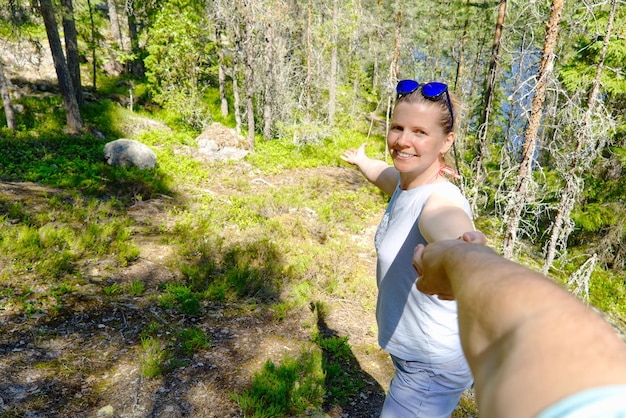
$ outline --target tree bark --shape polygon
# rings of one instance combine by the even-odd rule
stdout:
[[[234,42],[233,65],[233,71],[231,76],[233,85],[233,90],[234,110],[236,126],[236,131],[239,135],[242,129],[241,106],[240,90],[238,81],[240,64],[240,52],[244,46],[242,46],[241,29],[239,23],[235,21],[234,28],[234,36],[235,38]]]
[[[266,38],[266,51],[265,55],[266,59],[265,66],[265,79],[264,83],[265,87],[263,98],[264,102],[263,113],[263,119],[264,123],[263,132],[263,137],[269,140],[272,136],[272,128],[274,123],[273,118],[272,103],[273,105],[272,94],[272,90],[274,87],[274,79],[272,69],[275,60],[274,41],[274,27],[270,24],[267,29]]]
[[[87,0],[87,2],[89,13],[91,33],[91,47],[90,45],[92,60],[91,59],[92,71],[92,91],[95,93],[97,89],[97,66],[96,43],[96,36],[94,16],[94,12],[93,8],[91,4],[91,0]]]
[[[119,16],[117,10],[117,4],[116,0],[107,0],[109,12],[109,18],[111,26],[111,30],[113,35],[117,41],[119,45],[119,49],[124,52],[124,46],[122,33],[120,27],[119,20]]]
[[[467,30],[469,25],[470,17],[469,8],[470,10],[470,0],[467,0],[466,7],[466,12],[464,24],[462,33],[460,41],[459,56],[457,62],[456,74],[455,76],[454,87],[453,89],[455,93],[458,93],[458,84],[463,72],[464,68],[464,48],[467,36]]]
[[[218,61],[218,77],[219,91],[221,107],[221,113],[223,118],[227,117],[229,112],[228,107],[228,103],[226,93],[226,82],[224,56],[224,47],[222,43],[222,36],[224,31],[223,24],[219,21],[216,25],[216,41]]]
[[[576,135],[577,141],[576,148],[572,156],[568,173],[566,174],[565,185],[561,193],[561,198],[557,209],[557,213],[553,223],[550,238],[546,246],[546,256],[542,270],[544,274],[548,273],[555,259],[556,250],[559,245],[563,248],[567,248],[567,241],[571,232],[571,212],[580,195],[582,180],[580,173],[590,162],[594,155],[583,156],[582,152],[584,145],[589,149],[596,149],[596,143],[591,134],[589,126],[593,112],[596,106],[602,72],[607,51],[610,40],[615,14],[617,0],[612,0],[612,4],[597,68],[591,90],[589,94],[586,109],[581,127],[580,134]]]
[[[478,198],[478,189],[484,178],[483,167],[483,162],[487,149],[487,136],[490,116],[493,104],[493,89],[498,68],[499,52],[506,13],[507,0],[500,0],[490,60],[484,95],[484,102],[478,129],[478,146],[476,158],[475,179],[473,189],[473,210],[476,210]]]
[[[15,131],[16,127],[15,115],[11,99],[9,92],[9,86],[8,81],[4,74],[3,65],[2,61],[0,61],[0,93],[2,100],[8,129]]]
[[[254,106],[254,73],[253,69],[254,65],[254,50],[253,27],[250,17],[251,13],[247,13],[247,16],[244,21],[246,26],[245,25],[246,40],[244,44],[245,58],[245,74],[246,96],[246,107],[248,131],[248,141],[252,151],[254,151],[255,145],[255,129]]]
[[[306,121],[310,121],[310,114],[312,106],[311,94],[312,72],[312,33],[312,1],[308,0],[306,36],[306,74],[304,90],[305,91],[306,107]]]
[[[65,47],[67,60],[67,64],[74,93],[76,97],[76,101],[79,106],[83,104],[83,100],[81,79],[78,47],[76,26],[74,18],[74,13],[72,0],[63,0],[63,16],[62,20],[64,31]]]
[[[330,76],[328,89],[329,93],[328,112],[328,122],[330,126],[333,126],[336,106],[336,83],[337,73],[338,51],[337,39],[338,23],[338,0],[333,0],[332,22],[331,45],[331,49]]]
[[[239,89],[239,85],[237,80],[238,74],[238,68],[239,66],[236,57],[234,60],[232,79],[233,90],[234,112],[236,126],[235,127],[237,133],[241,134],[242,129],[241,106],[241,102]]]
[[[552,73],[554,61],[554,54],[563,7],[564,0],[552,0],[549,20],[547,24],[544,44],[542,52],[540,66],[538,72],[538,78],[531,104],[531,110],[529,122],[525,135],[517,182],[514,190],[507,204],[507,219],[503,245],[503,255],[508,258],[512,258],[514,246],[516,242],[522,211],[527,202],[527,192],[528,184],[531,180],[534,157],[539,127],[542,116],[548,80]]]
[[[389,71],[388,85],[386,91],[391,93],[387,102],[386,119],[385,123],[387,132],[390,120],[392,102],[395,100],[395,85],[398,81],[400,54],[401,33],[402,19],[402,14],[399,10],[396,15],[396,22],[394,38],[394,44],[392,56],[392,60],[390,64]]]
[[[140,48],[137,29],[137,22],[134,7],[134,0],[127,0],[126,7],[130,41],[131,45],[131,51],[135,57],[130,64],[130,70],[133,75],[139,78],[143,78],[145,75],[145,69],[142,58],[143,54]]]
[[[39,0],[41,14],[43,18],[52,54],[54,64],[66,112],[67,126],[69,132],[73,134],[78,132],[83,129],[83,125],[75,93],[74,93],[69,71],[63,53],[63,49],[59,35],[51,0]]]

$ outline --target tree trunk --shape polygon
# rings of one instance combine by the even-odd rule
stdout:
[[[328,124],[333,127],[334,121],[334,116],[336,108],[336,87],[338,52],[337,38],[338,24],[338,0],[333,0],[333,2],[331,44],[331,52],[330,75],[329,85],[328,89],[329,93],[328,112]]]
[[[216,23],[216,41],[218,60],[218,77],[219,91],[221,107],[221,113],[223,118],[227,117],[229,112],[228,107],[228,103],[226,93],[226,82],[224,58],[224,47],[222,43],[223,25],[222,23]]]
[[[503,245],[503,255],[508,258],[512,258],[522,212],[527,202],[527,192],[528,184],[531,180],[534,157],[539,127],[542,116],[548,80],[552,73],[554,61],[554,54],[564,0],[553,0],[548,23],[546,29],[546,34],[538,74],[538,78],[531,104],[531,111],[528,125],[525,134],[517,183],[511,197],[507,203],[507,219]]]
[[[116,0],[107,0],[109,13],[109,18],[111,26],[111,31],[114,37],[117,41],[119,45],[119,49],[124,52],[124,46],[122,33],[120,27],[119,20],[119,16],[117,10],[117,4]]]
[[[130,41],[131,45],[131,51],[135,58],[130,64],[130,70],[133,75],[139,78],[143,78],[145,75],[145,69],[142,58],[144,53],[140,50],[137,28],[137,23],[134,8],[134,0],[126,0],[126,7]]]
[[[478,146],[476,158],[475,179],[473,189],[473,201],[472,206],[475,211],[478,200],[478,189],[483,180],[483,160],[486,156],[487,146],[487,136],[490,116],[492,109],[494,92],[493,94],[493,89],[498,68],[499,52],[506,12],[507,0],[500,0],[496,25],[492,47],[491,55],[484,95],[484,104],[479,122],[478,135]]]
[[[482,66],[478,63],[482,62],[482,58],[484,46],[487,42],[483,31],[482,37],[478,43],[478,47],[476,51],[475,57],[472,61],[472,66],[473,70],[470,79],[468,91],[469,90],[467,102],[473,102],[475,101],[474,97],[481,88],[476,87],[478,84],[479,74],[482,70]],[[471,118],[465,117],[460,119],[456,131],[460,133],[467,133]]]
[[[13,108],[11,98],[9,92],[9,86],[7,78],[5,76],[3,68],[3,64],[0,60],[0,93],[2,100],[8,129],[14,131],[16,128],[15,114]]]
[[[83,100],[81,79],[79,59],[77,36],[76,26],[74,18],[74,13],[72,0],[63,0],[63,16],[62,20],[64,29],[65,47],[67,59],[67,64],[74,92],[79,106],[83,104]]]
[[[310,120],[310,114],[312,106],[311,94],[312,72],[312,34],[312,1],[308,0],[307,18],[306,37],[306,74],[304,90],[305,92],[306,105],[305,120],[308,121]]]
[[[388,82],[389,84],[386,89],[386,92],[391,92],[392,98],[388,102],[387,109],[386,126],[388,126],[390,118],[392,104],[395,99],[395,86],[398,81],[400,54],[401,33],[402,19],[402,13],[397,11],[396,18],[396,24],[394,38],[394,44],[392,56],[392,60],[390,64]]]
[[[95,25],[94,16],[94,12],[91,4],[91,0],[87,0],[87,2],[89,13],[91,29],[91,44],[92,66],[92,91],[95,93],[97,89],[97,66],[96,43]]]
[[[462,35],[460,41],[459,56],[457,61],[457,65],[455,79],[453,89],[455,93],[458,93],[458,84],[463,72],[464,68],[464,49],[465,43],[467,36],[467,29],[469,25],[470,15],[469,11],[470,5],[470,0],[467,0],[466,7],[466,15],[463,27]]]
[[[63,49],[59,35],[51,0],[40,0],[40,11],[43,18],[52,54],[54,64],[66,112],[67,126],[70,133],[77,133],[84,128],[75,94],[73,89],[69,71],[63,53]]]
[[[265,86],[264,95],[263,122],[264,120],[263,137],[269,140],[272,136],[272,129],[274,122],[272,108],[273,110],[272,90],[274,87],[274,79],[272,69],[275,60],[274,41],[274,30],[271,24],[268,27],[266,37],[267,42],[265,55],[266,59],[265,66],[265,80],[264,84]]]
[[[253,28],[249,13],[248,13],[245,21],[245,25],[246,40],[244,44],[245,58],[245,74],[246,96],[246,107],[248,131],[248,141],[252,151],[254,151],[255,145],[255,129],[254,106],[254,73],[253,69],[254,65],[254,49]]]
[[[234,108],[234,112],[236,125],[235,129],[238,134],[241,134],[242,127],[241,108],[241,102],[239,89],[239,85],[237,79],[239,66],[235,57],[232,77]]]
[[[546,246],[546,256],[542,270],[542,274],[547,274],[554,261],[557,247],[560,243],[563,248],[565,248],[567,239],[571,230],[571,224],[570,215],[575,203],[575,201],[580,192],[580,187],[577,182],[578,177],[569,172],[565,180],[565,185],[562,191],[561,197],[555,219],[553,223],[550,238]]]
[[[231,77],[232,79],[234,108],[236,127],[236,132],[241,135],[242,127],[241,102],[239,80],[241,53],[244,47],[242,38],[241,27],[237,18],[236,16],[233,26],[234,45],[233,60],[233,68]],[[233,14],[237,16],[237,12]]]
[[[519,87],[521,83],[523,63],[525,62],[526,58],[525,50],[524,48],[526,40],[527,33],[524,29],[520,43],[517,64],[518,71],[516,72],[512,87],[513,94],[510,101],[509,111],[506,119],[507,121],[505,129],[505,138],[510,138],[511,136],[512,123],[514,119],[514,112],[515,108],[514,105],[516,101],[517,93],[515,93],[519,91]],[[504,171],[501,164],[500,169]]]
[[[582,179],[579,172],[590,164],[595,155],[593,153],[583,156],[582,152],[583,147],[593,150],[597,148],[589,127],[592,115],[595,108],[600,85],[601,76],[610,39],[614,20],[617,0],[612,0],[612,4],[599,61],[590,93],[588,97],[587,105],[582,124],[580,134],[576,135],[577,141],[576,148],[570,162],[569,171],[566,176],[566,183],[561,195],[556,217],[553,223],[550,238],[546,246],[546,256],[542,270],[543,274],[547,274],[555,259],[557,246],[567,248],[567,241],[572,229],[566,226],[571,225],[571,212],[580,195],[582,188]]]
[[[354,29],[351,34],[350,43],[349,56],[354,57],[352,66],[355,69],[350,72],[350,77],[352,77],[352,96],[350,114],[351,120],[359,117],[358,112],[360,112],[358,99],[362,91],[361,81],[359,73],[362,67],[361,60],[361,36],[359,31],[362,27],[362,7],[361,0],[356,0],[353,12],[355,19]],[[339,27],[341,27],[340,15],[338,14],[334,27],[333,31],[335,38],[334,46],[335,60],[334,68],[335,72],[333,92],[336,103],[337,91],[338,82],[339,64],[339,48],[338,43]],[[336,104],[333,111],[333,123],[335,119],[334,115],[336,112]],[[340,10],[337,5],[338,13]],[[373,79],[376,76],[372,75]]]

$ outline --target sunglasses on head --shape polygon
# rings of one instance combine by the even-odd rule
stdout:
[[[451,131],[454,124],[454,115],[448,90],[448,86],[444,83],[438,82],[433,82],[421,84],[414,80],[407,80],[409,79],[399,81],[396,87],[396,91],[398,99],[414,92],[421,86],[421,93],[427,100],[436,101],[444,94],[446,95],[446,102],[451,118]]]
[[[448,91],[448,87],[445,83],[437,82],[431,82],[422,84],[414,80],[405,79],[399,81],[396,87],[397,99],[410,94],[416,91],[421,85],[421,93],[426,100],[437,101],[445,94],[446,98],[446,104],[450,113],[451,120],[450,129],[452,131],[454,124],[454,116],[450,96]],[[454,142],[453,143],[453,149],[456,167],[458,172],[458,161],[456,149]]]

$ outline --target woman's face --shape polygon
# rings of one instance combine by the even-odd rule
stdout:
[[[440,115],[441,109],[436,105],[425,102],[416,103],[404,102],[399,102],[395,107],[393,114],[390,130],[387,136],[387,142],[395,167],[400,173],[401,178],[404,182],[404,187],[415,187],[429,182],[439,171],[441,167],[440,155],[446,152],[452,144],[454,137],[453,132],[446,135],[443,128],[440,124]]]

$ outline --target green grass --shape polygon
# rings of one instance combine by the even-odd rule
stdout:
[[[164,347],[164,343],[158,338],[152,337],[145,337],[141,339],[141,344],[139,357],[141,373],[144,377],[153,378],[160,377],[163,373],[167,371],[167,363],[171,358],[171,352]]]
[[[254,379],[249,389],[240,394],[235,393],[231,396],[239,405],[245,416],[263,418],[286,416],[296,416],[303,413],[308,409],[321,407],[324,393],[324,375],[321,365],[321,353],[319,349],[304,350],[298,358],[285,356],[279,366],[270,361],[266,362],[261,371],[255,373]]]
[[[303,346],[299,356],[284,355],[279,365],[267,360],[260,371],[256,372],[249,389],[241,393],[233,393],[232,397],[240,406],[246,416],[257,417],[299,416],[305,412],[320,409],[324,403],[331,405],[346,405],[364,386],[363,380],[359,375],[360,368],[346,337],[328,336],[324,335],[325,329],[316,328],[312,337],[312,345]],[[311,302],[311,307],[318,317],[318,324],[323,324],[330,309],[324,302]]]
[[[179,335],[179,339],[182,347],[182,351],[187,355],[191,355],[201,350],[208,348],[210,344],[210,337],[200,329],[195,327],[190,328],[186,328],[181,331]]]

